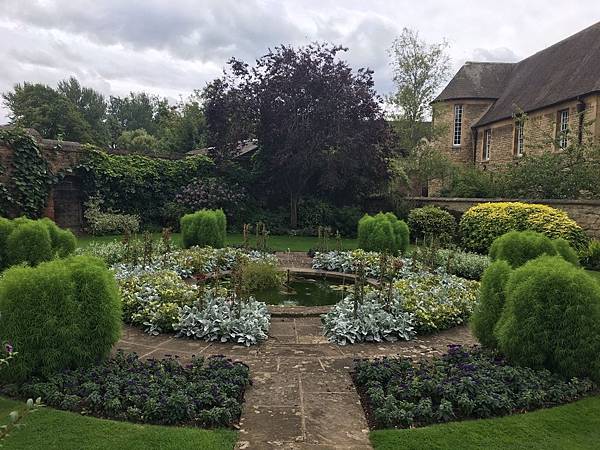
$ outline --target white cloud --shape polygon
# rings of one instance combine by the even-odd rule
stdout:
[[[421,37],[432,42],[448,39],[454,68],[458,69],[465,60],[514,61],[527,56],[592,24],[600,14],[600,3],[595,0],[581,0],[564,9],[564,2],[557,0],[535,0],[527,2],[508,0],[503,2],[459,0],[444,2],[429,0],[414,1],[354,0],[176,0],[0,0],[0,59],[3,63],[0,73],[0,91],[8,91],[16,82],[29,81],[55,84],[59,80],[74,74],[81,82],[108,94],[124,95],[131,91],[144,90],[174,99],[185,96],[220,74],[227,60],[233,56],[250,61],[264,54],[267,48],[283,43],[299,45],[320,39],[349,47],[350,51],[344,56],[355,67],[367,66],[375,70],[376,88],[384,95],[392,89],[387,49],[404,27],[419,30]],[[0,123],[6,120],[0,110]]]

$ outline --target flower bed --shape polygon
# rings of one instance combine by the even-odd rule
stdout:
[[[175,425],[190,425],[204,427],[229,427],[239,420],[245,389],[250,383],[248,366],[234,362],[223,357],[194,358],[190,364],[183,366],[174,358],[159,360],[139,360],[136,355],[118,352],[116,356],[96,366],[69,371],[53,376],[47,381],[34,380],[21,385],[15,393],[24,398],[42,398],[45,404],[57,408],[105,418],[152,424]]]
[[[380,276],[381,254],[377,252],[367,252],[358,248],[358,250],[348,251],[317,252],[313,258],[312,269],[330,271],[355,274],[361,264],[367,278],[377,278]],[[409,258],[393,258],[402,263],[398,275],[401,276],[419,268],[418,264]]]
[[[358,362],[353,376],[371,424],[375,428],[405,428],[466,419],[495,417],[557,405],[576,400],[594,391],[595,386],[590,380],[574,378],[568,381],[545,370],[533,370],[528,368],[511,366],[495,354],[477,348],[467,349],[460,346],[451,346],[447,354],[440,358],[415,364],[405,358],[385,358],[373,360],[363,360]]]

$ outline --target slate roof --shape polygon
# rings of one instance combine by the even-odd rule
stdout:
[[[475,126],[479,126],[510,117],[521,111],[529,112],[595,92],[600,92],[600,22],[591,26],[517,63],[512,64],[490,63],[466,63],[435,101],[465,98],[482,98],[497,99]]]

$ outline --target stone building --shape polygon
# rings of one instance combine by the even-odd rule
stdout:
[[[494,169],[517,160],[525,153],[533,154],[548,151],[559,151],[574,142],[600,142],[600,22],[517,63],[494,63],[466,62],[433,103],[433,121],[438,148],[447,154],[454,162],[474,165],[484,170]]]

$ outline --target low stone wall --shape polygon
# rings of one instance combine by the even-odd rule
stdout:
[[[589,236],[596,239],[600,239],[600,200],[562,200],[550,199],[538,200],[526,199],[474,198],[454,198],[432,197],[409,197],[405,199],[415,206],[435,205],[457,215],[461,214],[474,205],[482,203],[499,202],[518,202],[544,204],[564,211],[584,229]]]

